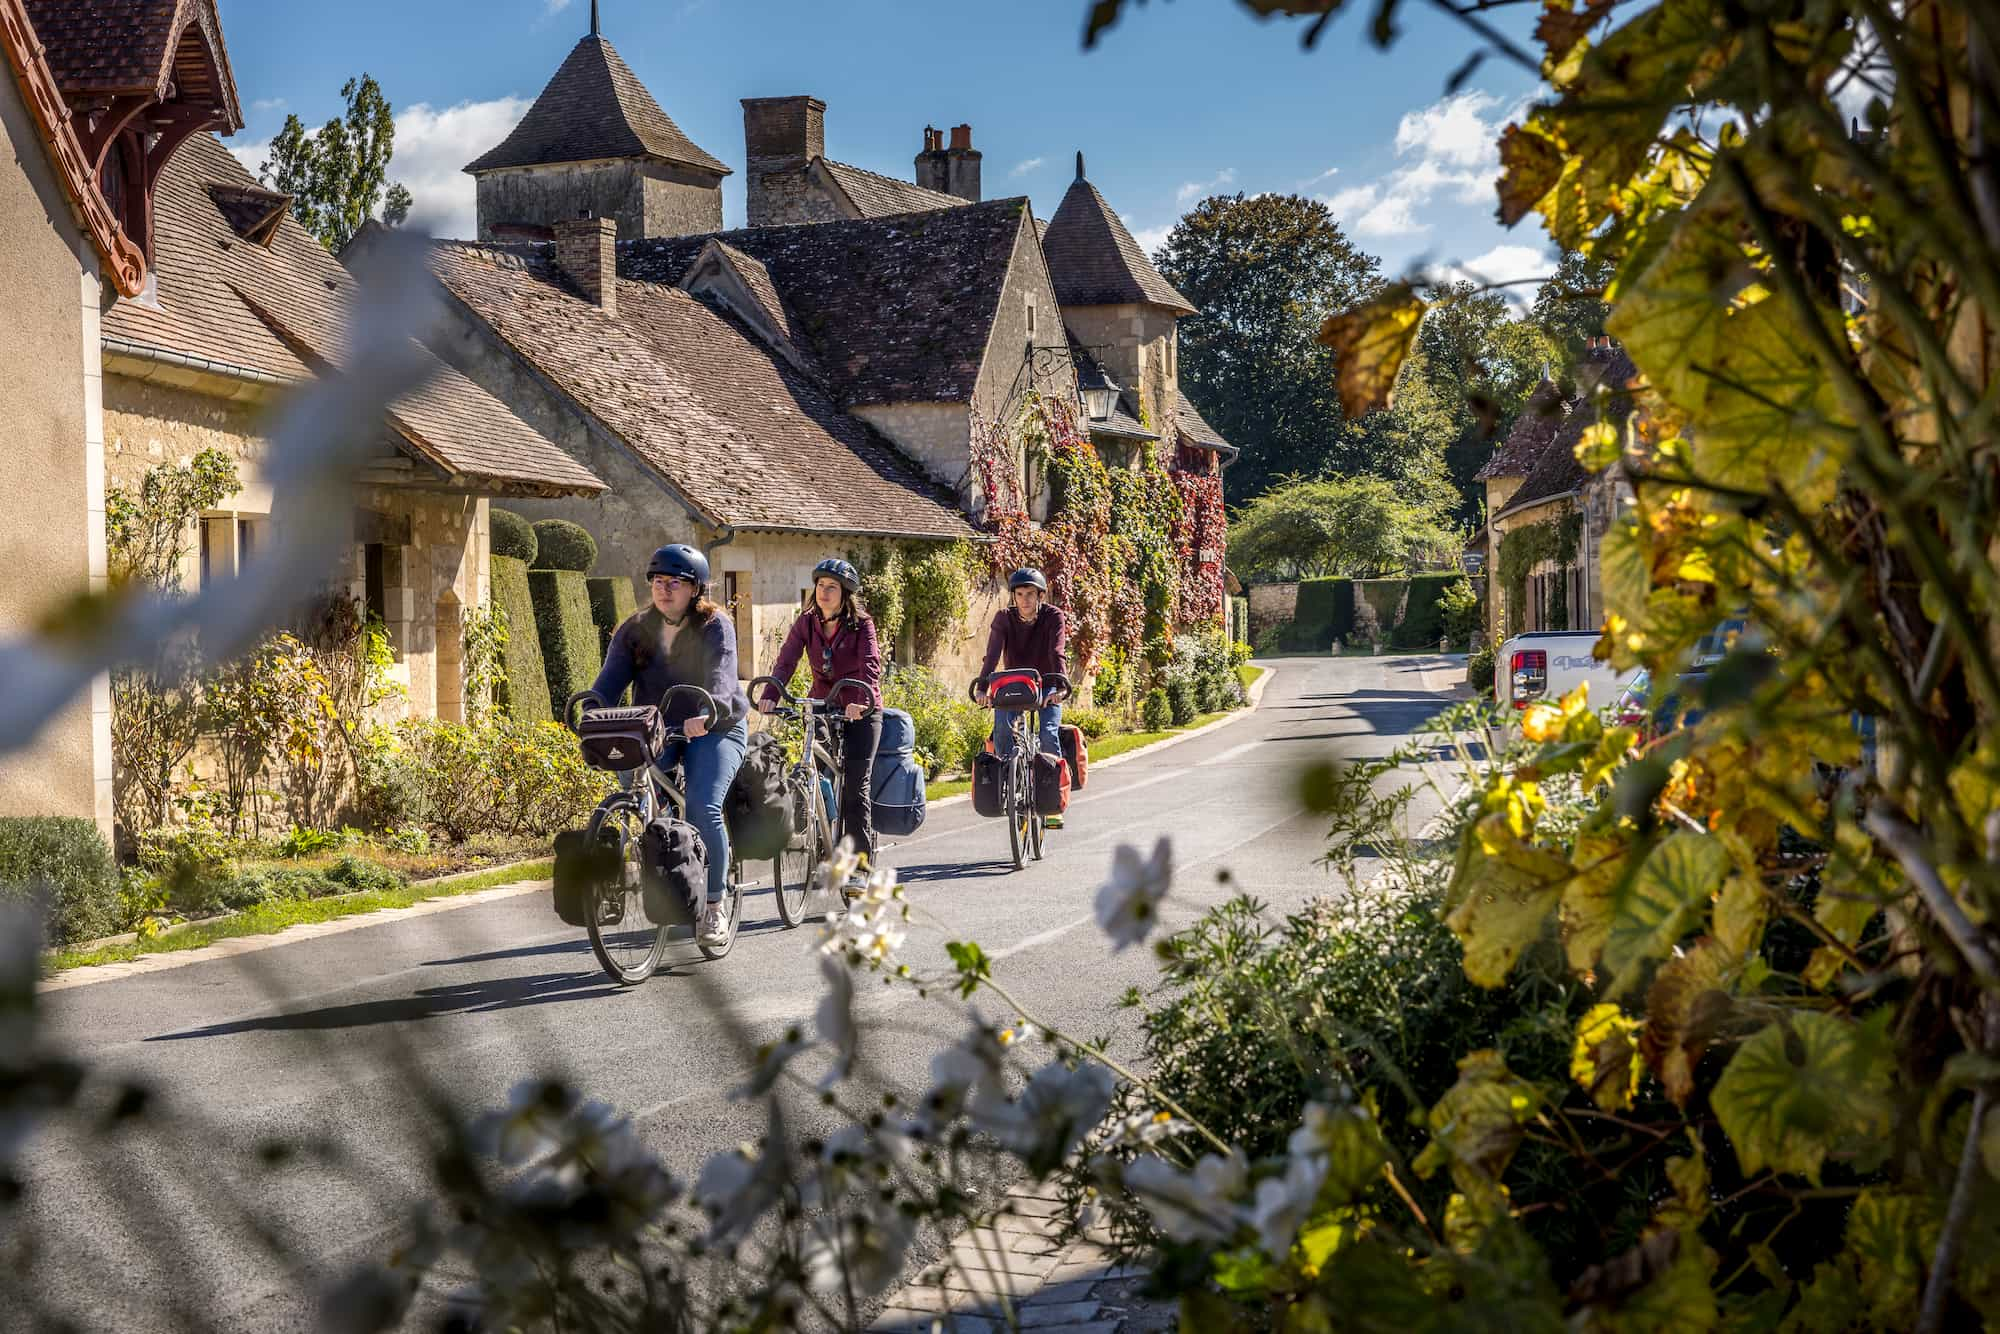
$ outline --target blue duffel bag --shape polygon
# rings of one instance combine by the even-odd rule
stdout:
[[[872,816],[877,833],[901,837],[915,832],[922,824],[926,816],[925,774],[914,758],[915,734],[912,717],[904,710],[886,709],[882,711],[882,734],[871,773]]]

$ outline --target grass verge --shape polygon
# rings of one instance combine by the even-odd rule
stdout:
[[[1237,679],[1246,696],[1256,682],[1271,669],[1245,663],[1235,666],[1234,671]]]
[[[961,779],[939,780],[928,783],[926,787],[926,801],[935,801],[969,792],[972,785],[970,778]]]
[[[84,951],[62,950],[45,960],[45,971],[51,973],[75,968],[127,961],[147,955],[196,949],[223,939],[276,933],[297,924],[326,921],[393,908],[401,908],[432,899],[452,897],[552,875],[553,862],[544,860],[488,869],[445,881],[413,884],[397,890],[373,891],[308,900],[268,902],[232,915],[188,923],[155,936]]]

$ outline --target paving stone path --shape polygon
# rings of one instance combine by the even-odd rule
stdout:
[[[897,1334],[996,1334],[1016,1328],[1041,1334],[1156,1334],[1176,1328],[1172,1304],[1137,1297],[1144,1276],[1136,1270],[1115,1265],[1101,1237],[1086,1236],[1065,1242],[1060,1239],[1063,1206],[1053,1185],[1029,1185],[1011,1191],[991,1224],[969,1230],[954,1241],[948,1258],[923,1271],[914,1282],[893,1295],[872,1329]]]

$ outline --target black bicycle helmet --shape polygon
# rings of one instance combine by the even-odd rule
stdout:
[[[657,549],[648,565],[647,579],[663,575],[690,580],[699,588],[706,588],[710,573],[708,561],[698,549],[685,544],[673,544]]]
[[[1047,580],[1039,570],[1031,568],[1017,569],[1009,578],[1009,592],[1025,587],[1034,587],[1046,595],[1048,588]]]
[[[844,559],[829,558],[820,562],[813,570],[813,578],[815,582],[822,577],[832,578],[850,594],[858,592],[860,587],[860,576],[854,565]]]

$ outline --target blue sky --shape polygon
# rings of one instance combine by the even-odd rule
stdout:
[[[1088,53],[1079,44],[1085,0],[602,0],[603,31],[684,130],[705,149],[742,170],[741,97],[812,93],[825,101],[828,156],[907,179],[925,125],[972,124],[987,197],[1026,193],[1044,218],[1056,208],[1082,149],[1090,176],[1150,250],[1187,206],[1209,192],[1303,192],[1327,199],[1350,234],[1394,272],[1416,263],[1467,265],[1496,280],[1545,272],[1546,238],[1526,225],[1509,233],[1493,222],[1494,136],[1535,90],[1532,75],[1495,58],[1449,98],[1445,80],[1476,43],[1463,29],[1410,5],[1405,37],[1386,54],[1366,42],[1366,6],[1335,20],[1312,53],[1301,50],[1296,22],[1261,22],[1226,0],[1156,0],[1138,5]],[[375,74],[398,111],[397,158],[390,174],[416,192],[420,217],[443,234],[470,235],[472,187],[458,169],[503,137],[589,24],[589,0],[349,0],[336,6],[223,2],[224,27],[248,123],[230,143],[252,166],[288,111],[315,126],[337,111],[340,83],[362,70]],[[725,221],[742,222],[741,175],[725,183]]]

